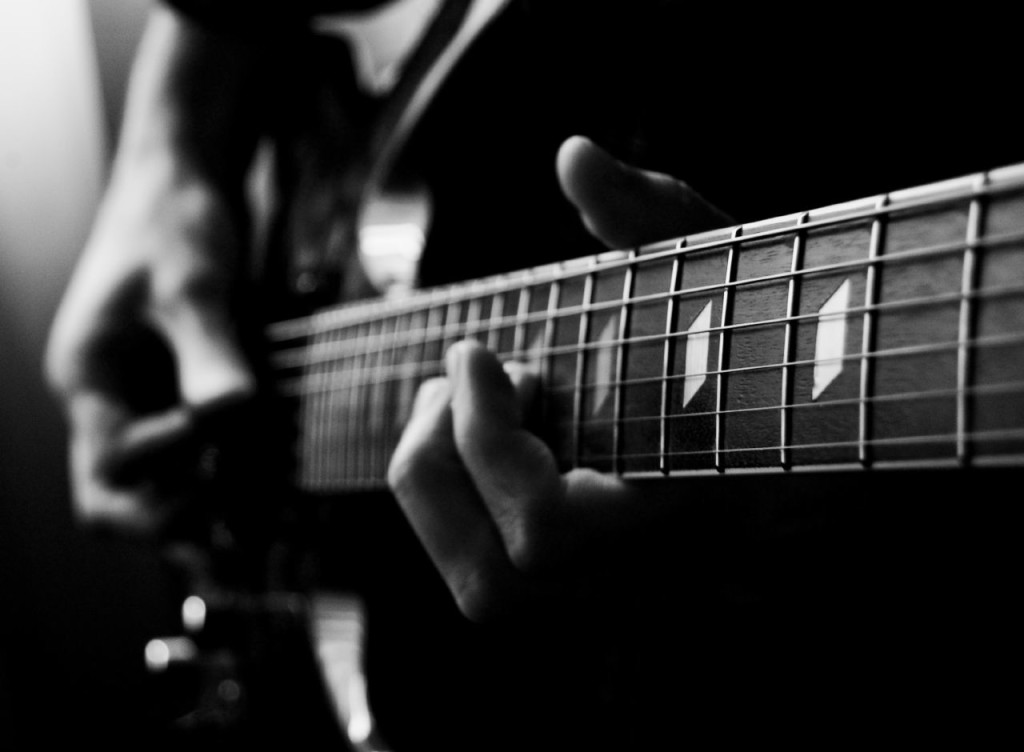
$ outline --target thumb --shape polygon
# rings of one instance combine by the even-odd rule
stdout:
[[[642,170],[622,163],[583,136],[573,136],[563,143],[557,155],[556,166],[559,181],[566,196],[576,207],[586,228],[607,246],[614,249],[627,248],[725,225],[731,223],[729,217],[705,200],[684,182],[665,174]]]

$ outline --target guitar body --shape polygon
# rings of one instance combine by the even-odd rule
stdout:
[[[304,424],[273,401],[272,416],[239,431],[237,455],[226,449],[215,502],[221,518],[200,588],[213,604],[220,593],[356,593],[368,627],[365,664],[378,731],[393,750],[442,747],[450,749],[620,749],[771,740],[829,745],[841,740],[875,741],[881,734],[977,738],[1008,719],[999,679],[1009,662],[1018,509],[1013,501],[1023,477],[1018,457],[989,468],[958,461],[875,468],[852,449],[819,473],[731,466],[717,457],[684,478],[665,471],[687,509],[679,528],[658,535],[643,581],[627,580],[575,608],[524,623],[481,628],[464,621],[390,496],[374,489],[334,495],[331,482],[303,483],[305,459],[287,460]],[[719,47],[690,29],[714,21],[683,14],[671,4],[643,3],[634,11],[588,9],[583,23],[574,2],[553,10],[514,1],[478,28],[434,89],[430,73],[447,46],[416,62],[391,103],[362,100],[364,108],[344,109],[352,88],[328,77],[305,131],[287,117],[274,155],[278,190],[289,198],[272,218],[264,275],[275,289],[260,290],[261,320],[291,319],[374,294],[381,280],[408,284],[408,271],[368,271],[358,249],[360,230],[398,207],[401,226],[416,225],[426,243],[417,274],[422,286],[470,280],[599,252],[554,183],[554,152],[565,137],[583,132],[628,161],[680,175],[740,221],[753,221],[998,166],[1019,157],[1001,136],[979,140],[930,164],[936,149],[876,127],[881,111],[903,130],[933,119],[940,95],[960,81],[961,74],[859,107],[861,70],[832,47],[849,43],[847,36],[804,40],[799,50],[776,46],[763,26],[737,29],[752,55],[742,82],[712,81],[699,70]],[[335,745],[337,700],[323,681],[307,618],[286,616],[247,641],[249,707],[240,733],[257,739],[295,735],[307,747]],[[812,52],[839,93],[793,101],[809,85],[777,83],[804,71]],[[757,405],[768,386],[735,381],[730,399]],[[914,55],[894,28],[881,41],[903,61]],[[793,368],[792,402],[819,377]],[[416,256],[416,233],[405,230],[393,255]],[[898,379],[926,381],[933,364],[925,359]],[[1005,402],[1012,427],[1021,428],[1021,397]],[[1005,268],[1019,279],[1022,270],[1019,240]],[[815,316],[843,282],[838,276],[813,306]],[[661,473],[658,462],[602,469]],[[808,324],[794,339],[813,348],[814,328]],[[822,422],[842,433],[848,419],[838,414]],[[1010,370],[1021,367],[1019,347],[1007,356]],[[774,51],[779,57],[761,68],[755,62]],[[378,474],[387,457],[366,460]]]

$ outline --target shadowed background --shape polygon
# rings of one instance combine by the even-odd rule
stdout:
[[[151,685],[144,671],[143,649],[147,640],[173,623],[172,607],[163,600],[158,562],[145,550],[127,543],[93,538],[75,527],[68,502],[63,420],[41,379],[42,353],[50,320],[88,230],[106,173],[110,146],[116,136],[128,68],[149,4],[138,0],[3,0],[0,7],[0,405],[0,748],[13,751],[69,738],[113,745],[134,740],[152,722]]]

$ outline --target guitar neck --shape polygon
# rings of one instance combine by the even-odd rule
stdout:
[[[1024,164],[986,173],[785,217],[410,294],[408,298],[342,305],[269,327],[273,363],[283,395],[298,402],[298,485],[323,492],[383,488],[386,468],[421,382],[442,372],[443,351],[457,340],[471,336],[486,343],[501,359],[529,362],[541,377],[545,431],[563,468],[590,467],[631,477],[834,468],[1018,465],[1024,463]]]

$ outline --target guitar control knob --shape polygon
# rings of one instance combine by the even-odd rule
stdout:
[[[197,634],[203,631],[207,623],[208,610],[206,601],[201,597],[197,595],[191,595],[184,599],[181,609],[181,615],[182,623],[186,631],[190,634]]]
[[[164,673],[176,666],[193,666],[197,660],[200,652],[194,641],[187,637],[165,637],[150,640],[145,647],[145,660],[147,668],[151,673]]]

